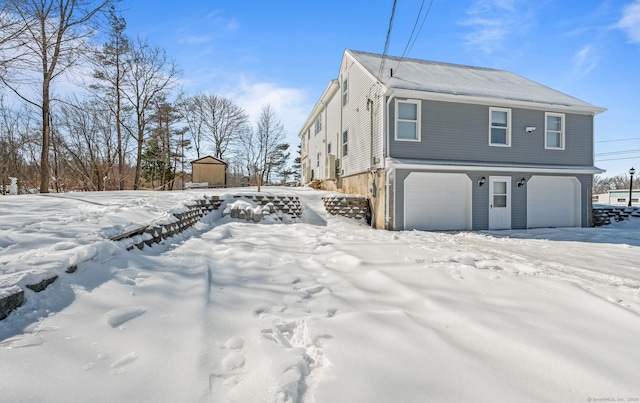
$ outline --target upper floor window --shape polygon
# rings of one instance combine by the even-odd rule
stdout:
[[[348,155],[348,130],[343,132],[343,157]]]
[[[420,101],[411,101],[408,100],[404,101],[396,101],[396,124],[395,139],[405,141],[420,141]]]
[[[549,113],[545,113],[545,149],[554,149],[565,150],[565,123],[564,114],[554,113]]]
[[[317,153],[317,167],[321,166],[320,165],[321,153]]]
[[[489,144],[492,146],[511,146],[511,110],[503,108],[490,108]]]
[[[318,116],[315,122],[315,133],[313,134],[317,134],[321,131],[322,127],[322,122],[321,115],[318,115]]]
[[[342,104],[343,106],[347,105],[348,101],[348,79],[346,76],[343,80],[342,87]]]
[[[329,143],[327,145],[327,154],[331,154],[332,145],[333,144]]]

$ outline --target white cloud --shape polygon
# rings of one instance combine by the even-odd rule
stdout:
[[[619,22],[618,21],[617,27],[625,31],[631,43],[640,43],[640,0],[636,0],[633,4],[630,4],[624,7],[623,12],[623,16]]]
[[[251,82],[245,77],[239,77],[233,88],[228,88],[221,94],[231,99],[249,114],[251,122],[255,124],[259,117],[263,106],[270,104],[283,124],[287,133],[287,141],[291,144],[290,152],[295,153],[295,145],[299,142],[298,133],[312,108],[307,91],[302,89],[282,87],[270,82]]]
[[[586,76],[597,64],[597,57],[596,53],[591,45],[586,45],[579,51],[574,55],[574,74],[581,77]]]
[[[516,33],[521,34],[529,27],[535,23],[531,12],[518,8],[515,0],[476,0],[467,11],[467,19],[458,23],[461,25],[471,27],[472,31],[465,35],[465,39],[468,46],[481,49],[484,53],[489,54],[501,47],[503,42],[507,40]]]

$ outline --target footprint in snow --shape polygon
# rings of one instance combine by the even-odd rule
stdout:
[[[121,374],[127,372],[127,366],[133,362],[138,358],[135,352],[126,355],[117,360],[111,364],[111,368],[115,374]]]
[[[453,269],[452,269],[448,271],[448,272],[452,278],[460,280],[464,280],[464,278],[460,271],[461,270]]]
[[[112,328],[116,328],[129,321],[145,313],[146,312],[145,308],[139,307],[128,307],[124,308],[114,309],[106,313],[105,316],[107,322]]]
[[[232,371],[243,367],[245,363],[245,359],[244,354],[240,351],[244,346],[244,339],[240,337],[232,337],[225,342],[223,348],[227,349],[232,351],[227,354],[221,361],[223,368],[229,371]]]
[[[243,348],[244,344],[244,340],[240,337],[232,337],[225,342],[224,347],[228,349],[237,350]]]
[[[313,286],[303,290],[304,292],[304,299],[308,299],[324,290],[325,287],[321,285],[316,285],[318,286]]]
[[[232,371],[243,367],[245,363],[245,358],[243,352],[233,352],[226,355],[222,360],[222,366],[227,370]]]
[[[238,384],[241,374],[239,370],[243,368],[245,364],[245,357],[241,350],[244,346],[244,339],[240,337],[231,337],[219,348],[231,350],[232,351],[224,356],[220,362],[220,366],[216,369],[214,373],[210,373],[209,378],[209,393],[213,393],[213,391],[221,386],[228,388],[233,388]]]

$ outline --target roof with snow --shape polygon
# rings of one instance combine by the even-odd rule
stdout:
[[[381,70],[382,55],[352,50],[347,50],[354,58],[378,80],[391,88],[421,91],[444,94],[546,104],[600,113],[604,112],[606,109],[588,103],[505,70],[469,66],[390,56],[385,56],[383,66]]]

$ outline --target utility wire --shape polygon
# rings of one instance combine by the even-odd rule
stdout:
[[[595,143],[613,142],[627,141],[636,140],[640,140],[640,137],[638,137],[636,138],[619,139],[609,140],[605,140],[595,141]]]
[[[410,53],[417,40],[417,39],[420,34],[432,7],[434,0],[430,0],[430,3],[428,8],[423,19],[419,30],[415,37],[414,36],[413,41],[411,45],[406,53]],[[404,59],[404,55],[403,53],[403,57]]]
[[[381,60],[378,76],[378,77],[382,77],[382,73],[384,68],[384,63],[388,50],[392,29],[394,18],[397,2],[397,0],[394,0],[390,19],[389,24],[386,40],[383,53]]]
[[[425,0],[423,0],[420,9],[413,27],[412,32],[405,48],[402,55],[395,68],[397,70],[400,64],[411,51],[417,40],[420,34],[432,7],[434,0],[430,0],[430,2],[419,29],[416,35],[414,37],[414,33],[421,15],[422,14],[422,10],[424,6]]]
[[[632,150],[627,150],[610,152],[596,153],[595,156],[603,156],[621,154],[625,154],[636,153],[640,152],[640,149],[634,149]]]
[[[640,156],[636,156],[634,157],[617,158],[607,159],[600,159],[596,158],[596,161],[614,161],[621,160],[636,159],[640,159]]]
[[[425,1],[426,0],[422,0],[422,2],[417,16],[413,26],[411,34],[408,40],[402,55],[401,58],[404,58],[407,53],[407,49],[408,50],[412,40],[419,21],[421,16]]]

